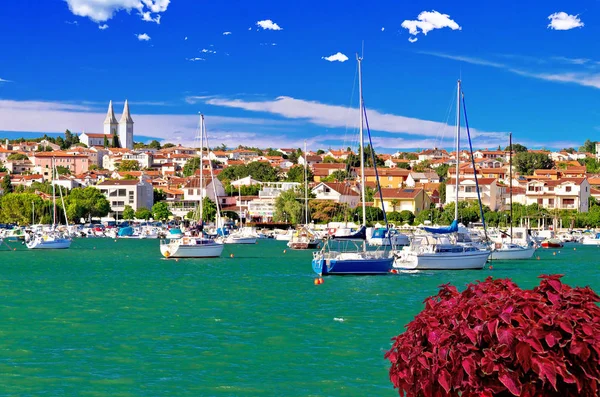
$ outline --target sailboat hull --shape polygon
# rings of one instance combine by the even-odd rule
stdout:
[[[71,239],[65,239],[61,238],[44,240],[43,238],[37,238],[30,242],[26,244],[29,249],[66,249],[70,248],[71,243]]]
[[[220,257],[224,247],[223,244],[211,241],[201,240],[196,241],[194,238],[183,238],[178,240],[172,240],[169,242],[161,242],[160,249],[162,255],[167,258],[211,258]]]
[[[522,260],[531,259],[536,251],[534,247],[523,248],[522,246],[518,248],[502,249],[492,251],[489,260]]]
[[[358,257],[354,259],[337,259],[314,258],[312,262],[312,266],[315,273],[319,275],[368,275],[389,274],[392,267],[393,258],[382,258],[364,259]]]
[[[490,255],[490,251],[470,251],[472,252],[452,253],[431,253],[400,255],[394,261],[394,268],[409,270],[466,270],[483,269],[487,260]]]

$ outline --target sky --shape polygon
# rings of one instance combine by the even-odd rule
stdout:
[[[533,148],[577,147],[600,134],[600,57],[596,40],[600,35],[600,1],[492,2],[401,1],[311,0],[300,2],[271,1],[135,0],[6,0],[0,12],[0,137],[65,131],[101,133],[109,100],[113,101],[118,119],[127,98],[134,121],[135,141],[155,140],[185,144],[194,142],[200,112],[204,114],[210,145],[271,147],[275,148],[304,147],[319,149],[356,147],[359,119],[356,53],[362,54],[363,92],[373,144],[380,153],[454,146],[457,79],[461,79],[474,148],[506,147],[510,131],[514,141]]]

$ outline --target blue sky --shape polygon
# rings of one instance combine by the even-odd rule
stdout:
[[[475,148],[505,146],[511,130],[515,140],[531,147],[559,148],[578,145],[600,134],[600,62],[596,42],[600,34],[600,1],[505,2],[501,4],[477,1],[452,3],[437,1],[403,2],[316,1],[294,2],[267,1],[123,0],[27,0],[5,2],[0,19],[0,131],[21,132],[101,131],[108,101],[113,99],[118,118],[125,98],[129,100],[135,124],[135,135],[184,144],[193,141],[198,112],[205,113],[210,142],[234,147],[240,144],[264,147],[301,147],[305,138],[311,149],[354,146],[358,121],[355,53],[364,45],[364,93],[375,145],[382,152],[452,146],[456,79],[463,80]],[[349,58],[346,62],[324,60],[338,52]]]

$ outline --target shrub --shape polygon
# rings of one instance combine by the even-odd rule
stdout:
[[[573,288],[560,282],[561,275],[543,276],[540,285],[531,290],[522,290],[510,280],[488,278],[483,282],[471,284],[460,294],[454,286],[442,285],[437,295],[425,300],[425,309],[406,326],[406,332],[394,338],[393,346],[384,356],[391,361],[390,379],[400,395],[413,396],[599,396],[600,389],[600,309],[597,305],[600,299],[589,287]]]

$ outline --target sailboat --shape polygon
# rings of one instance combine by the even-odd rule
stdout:
[[[294,250],[314,249],[318,248],[320,244],[320,240],[313,231],[310,230],[309,225],[308,185],[307,179],[308,175],[307,169],[308,165],[306,159],[307,155],[306,142],[305,140],[304,151],[304,197],[304,211],[305,219],[304,225],[302,225],[293,233],[287,246]]]
[[[161,240],[160,245],[160,250],[162,255],[167,258],[209,258],[220,257],[224,247],[223,243],[217,242],[210,238],[204,237],[202,229],[199,236],[184,236],[177,239]],[[205,124],[203,114],[200,118],[200,187],[201,196],[199,206],[199,219],[202,220],[203,216],[204,179],[202,170],[204,147],[208,147]],[[216,200],[217,207],[216,216],[217,225],[219,225],[220,215],[218,200]],[[210,169],[211,178],[214,178],[212,170],[212,163]],[[214,193],[216,198],[216,189],[213,182]]]
[[[359,126],[361,194],[362,212],[362,225],[358,232],[348,236],[332,236],[325,240],[323,248],[313,253],[312,268],[317,275],[351,275],[388,274],[392,268],[393,258],[388,250],[367,250],[366,239],[366,220],[364,154],[364,137],[363,128],[365,112],[362,88],[362,69],[361,65],[362,59],[357,54],[358,69],[360,122]]]
[[[250,227],[243,227],[243,226],[233,232],[229,232],[229,229],[223,228],[218,228],[218,233],[223,235],[217,239],[225,244],[255,244],[258,238],[258,234]],[[241,206],[241,186],[238,189],[238,200]]]
[[[54,177],[56,170],[53,158],[51,167],[52,175],[51,183],[52,181],[53,203],[53,222],[51,230],[49,231],[34,235],[25,245],[30,249],[69,249],[73,240],[56,229],[56,187]],[[65,217],[65,223],[68,227],[68,221],[65,209],[64,199],[62,195],[62,189],[59,188],[62,206]]]
[[[508,242],[503,241],[496,244],[491,253],[490,260],[523,260],[532,258],[536,249],[532,241],[526,247],[513,243],[513,227],[512,223],[513,217],[512,192],[512,158],[513,154],[512,149],[512,132],[509,135],[509,148],[510,152],[509,159],[509,182],[510,196],[509,194],[510,202],[510,231],[509,235],[510,241]]]
[[[459,239],[458,210],[459,192],[459,181],[460,125],[460,112],[461,84],[460,79],[457,84],[456,142],[455,216],[450,226],[441,228],[423,227],[426,234],[412,236],[410,245],[395,253],[394,267],[399,269],[420,270],[451,270],[474,269],[483,269],[491,251],[468,244],[460,244]]]

